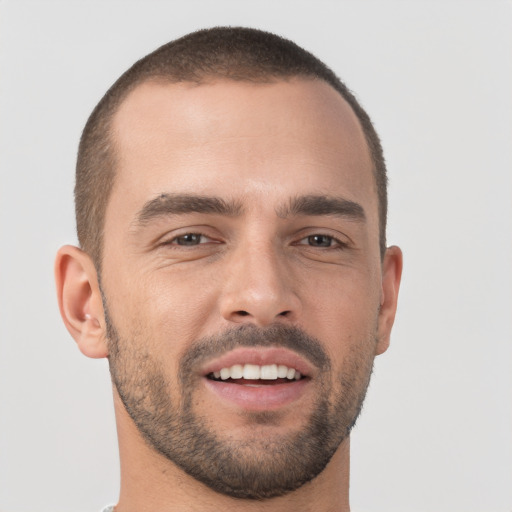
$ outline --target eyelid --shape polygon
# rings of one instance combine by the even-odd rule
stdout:
[[[171,226],[167,225],[163,225],[153,239],[151,245],[156,246],[170,243],[180,237],[187,235],[198,235],[203,236],[214,241],[222,241],[223,237],[222,233],[216,227],[205,224],[188,224],[184,223],[180,225]]]
[[[297,232],[294,244],[299,245],[308,245],[307,239],[314,236],[328,237],[334,242],[332,246],[323,248],[327,249],[344,248],[353,245],[353,241],[347,234],[336,229],[332,229],[325,226],[322,227],[318,226],[308,226]],[[309,246],[313,248],[315,246]]]
[[[333,235],[329,234],[321,233],[314,233],[301,238],[295,243],[298,245],[307,245],[314,248],[323,248],[328,249],[338,247],[344,247],[348,245],[348,243],[341,240]],[[318,236],[325,237],[331,239],[332,243],[330,246],[326,247],[319,246],[309,245],[308,240],[312,237],[316,237],[314,236]]]
[[[181,233],[175,235],[167,239],[163,240],[162,245],[171,245],[182,246],[176,242],[177,240],[188,235],[193,235],[201,237],[206,240],[200,241],[197,245],[203,245],[207,243],[219,243],[219,241],[204,233],[200,231],[192,230],[188,231],[185,231]],[[184,248],[187,245],[182,245]]]

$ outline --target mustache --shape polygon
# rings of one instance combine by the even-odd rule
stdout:
[[[319,341],[298,327],[276,324],[265,328],[260,328],[253,325],[245,325],[227,330],[222,333],[202,338],[193,343],[182,357],[180,367],[180,377],[185,378],[190,375],[193,368],[234,349],[242,347],[280,347],[290,349],[305,358],[320,370],[329,370],[331,365],[329,357]]]

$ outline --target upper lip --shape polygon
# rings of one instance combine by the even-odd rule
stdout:
[[[281,365],[296,369],[304,376],[311,377],[313,372],[313,366],[297,353],[285,348],[277,347],[254,347],[250,348],[238,348],[231,351],[210,361],[203,366],[201,373],[205,376],[215,372],[219,371],[223,368],[228,368],[236,364],[252,364],[261,366],[274,364]]]

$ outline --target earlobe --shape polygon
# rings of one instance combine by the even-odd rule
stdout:
[[[62,318],[68,330],[77,343],[80,350],[89,357],[96,358],[107,357],[108,353],[106,341],[106,335],[104,315],[101,295],[96,270],[92,261],[88,254],[75,246],[64,246],[58,252],[55,264],[55,276],[59,306]]]
[[[381,300],[378,325],[378,340],[376,354],[378,355],[386,351],[389,346],[391,329],[393,325],[397,307],[398,296],[401,278],[403,263],[402,251],[396,246],[390,246],[386,251],[382,265],[382,281]]]

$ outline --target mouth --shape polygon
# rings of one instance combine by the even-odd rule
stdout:
[[[224,367],[217,371],[211,372],[205,376],[211,380],[243,385],[250,386],[270,385],[290,383],[306,378],[298,369],[281,364],[276,364],[260,365],[245,363],[247,364],[236,364],[230,367]]]
[[[313,368],[299,355],[287,349],[275,348],[255,349],[243,349],[235,350],[216,360],[211,362],[203,371],[206,387],[225,403],[239,407],[245,410],[259,411],[268,410],[275,410],[299,399],[307,388],[312,378]]]

